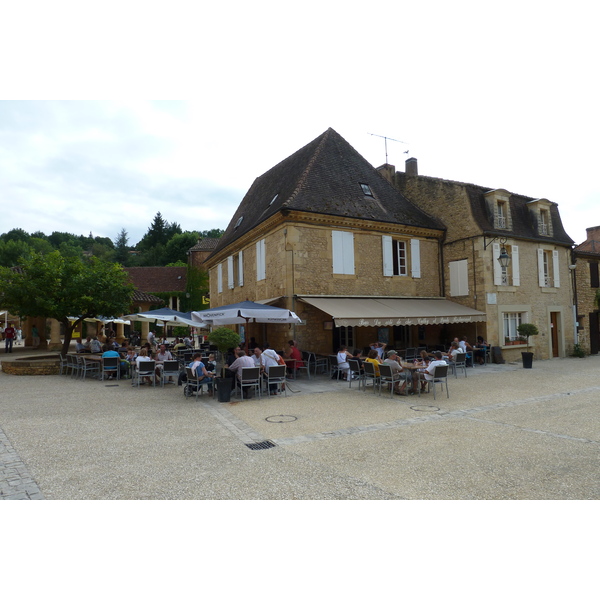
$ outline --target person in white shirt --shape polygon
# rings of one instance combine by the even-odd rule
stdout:
[[[443,360],[442,355],[443,354],[439,351],[434,352],[435,360],[431,361],[428,367],[424,370],[425,379],[428,381],[433,381],[434,377],[433,376],[436,366],[447,366],[447,363]]]
[[[253,349],[253,353],[252,357],[254,361],[254,365],[257,367],[261,368],[261,372],[264,368],[262,356],[262,350],[257,346]]]

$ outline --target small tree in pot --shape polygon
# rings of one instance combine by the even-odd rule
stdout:
[[[517,327],[517,331],[520,336],[526,337],[527,343],[527,352],[522,352],[523,366],[525,368],[532,368],[533,353],[529,351],[529,337],[533,335],[538,335],[539,333],[537,326],[532,323],[522,323]]]
[[[208,336],[209,342],[217,346],[219,353],[218,353],[216,386],[218,395],[218,402],[229,402],[232,388],[231,382],[234,380],[223,377],[224,373],[224,356],[228,349],[239,345],[240,341],[240,337],[238,333],[226,327],[219,327],[211,332]]]
[[[217,346],[219,353],[217,364],[217,373],[221,376],[223,375],[224,361],[224,355],[229,348],[234,348],[240,344],[240,337],[238,333],[226,327],[220,327],[215,329],[209,333],[208,338],[209,342]]]

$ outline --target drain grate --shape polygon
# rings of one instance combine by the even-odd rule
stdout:
[[[253,443],[246,444],[247,447],[252,450],[256,450],[269,449],[277,446],[275,444],[269,440],[265,440],[265,441]]]

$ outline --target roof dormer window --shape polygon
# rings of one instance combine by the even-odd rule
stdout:
[[[364,195],[373,197],[373,193],[369,185],[365,183],[360,183],[361,188],[364,194]]]
[[[272,205],[277,199],[279,194],[277,194],[279,193],[275,194],[271,201],[270,200],[270,205]]]
[[[234,227],[234,229],[236,229],[240,226],[242,222],[244,217],[242,215],[237,221]]]

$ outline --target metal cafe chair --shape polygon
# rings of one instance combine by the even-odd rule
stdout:
[[[356,360],[350,359],[349,358],[348,363],[350,367],[350,371],[348,379],[349,381],[349,388],[351,388],[353,379],[358,382],[358,388],[360,392],[361,382],[365,385],[365,377],[363,372],[360,367],[360,363]]]
[[[401,373],[399,372],[393,373],[390,365],[380,364],[379,367],[380,371],[379,392],[381,396],[381,389],[384,384],[388,384],[390,387],[390,397],[393,397],[395,384],[402,381]]]
[[[434,397],[434,401],[436,396],[436,385],[441,385],[442,392],[445,384],[447,394],[447,398],[449,398],[448,383],[448,372],[449,366],[447,365],[443,366],[439,365],[435,367],[432,380],[428,380],[428,388],[433,387]]]
[[[276,385],[277,386],[276,390],[281,392],[282,388],[285,396],[287,396],[286,375],[286,367],[282,365],[275,366],[271,366],[265,374],[266,375],[265,380],[267,387],[267,393],[270,394],[271,392],[272,386]]]
[[[120,379],[120,357],[103,357],[101,363],[101,380],[105,380],[105,374],[110,375],[115,375],[116,379]]]
[[[259,399],[261,396],[261,390],[260,367],[243,367],[241,370],[241,379],[237,383],[238,387],[237,390],[243,398],[243,392],[244,388],[253,388],[258,393]]]
[[[145,361],[140,362],[138,368],[134,371],[135,375],[135,379],[133,380],[132,385],[137,385],[138,388],[143,377],[150,377],[152,381],[152,385],[155,387],[156,384],[155,379],[155,360]]]
[[[373,381],[372,388],[373,386],[373,393],[379,385],[380,376],[376,374],[375,370],[375,366],[373,363],[366,361],[363,362],[364,372],[363,387],[363,391],[366,391],[367,383],[369,379]]]
[[[177,378],[179,374],[179,362],[176,360],[167,360],[162,363],[163,367],[161,371],[161,386],[164,387],[165,381],[168,377],[173,377]]]
[[[329,358],[330,375],[333,379],[334,374],[339,382],[339,378],[342,371],[338,365],[337,355],[329,355],[328,360]]]
[[[464,353],[456,353],[455,360],[450,363],[452,367],[453,372],[456,378],[458,377],[457,372],[459,368],[463,370],[466,378],[467,376],[466,363],[467,355]]]

